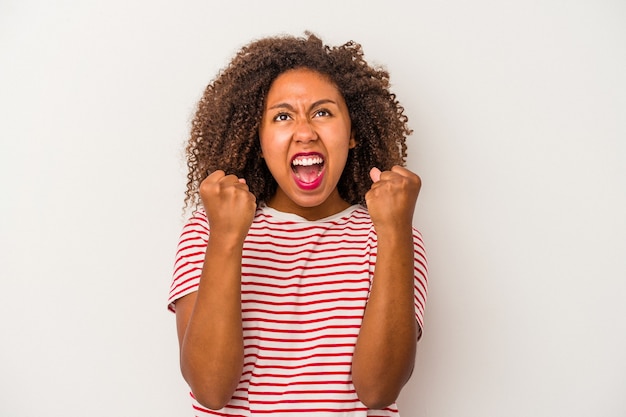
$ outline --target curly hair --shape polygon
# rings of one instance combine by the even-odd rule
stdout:
[[[199,203],[198,186],[210,173],[218,169],[245,178],[250,190],[255,196],[258,204],[268,201],[276,191],[277,185],[262,157],[258,132],[264,108],[264,101],[274,80],[281,74],[291,69],[306,68],[325,75],[336,85],[346,102],[356,143],[355,149],[350,149],[346,165],[337,186],[340,196],[351,204],[365,204],[365,195],[371,186],[369,171],[374,165],[382,170],[406,163],[406,137],[412,133],[404,109],[390,90],[389,74],[385,69],[371,67],[365,60],[361,45],[352,41],[336,47],[324,45],[321,39],[308,31],[304,37],[283,36],[269,37],[254,41],[241,49],[230,62],[206,88],[198,104],[186,149],[188,171],[185,207]]]

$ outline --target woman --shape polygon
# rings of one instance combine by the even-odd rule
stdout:
[[[394,94],[390,93],[388,72],[367,65],[359,44],[351,42],[331,48],[311,33],[302,38],[284,36],[261,39],[246,45],[208,87],[199,103],[187,148],[189,172],[186,204],[199,206],[182,231],[168,306],[176,312],[182,374],[191,388],[196,412],[207,415],[399,416],[395,400],[412,373],[417,341],[421,335],[427,284],[426,261],[421,236],[411,223],[421,183],[419,177],[403,167],[406,156],[407,119]]]

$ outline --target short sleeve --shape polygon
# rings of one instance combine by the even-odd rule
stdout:
[[[423,330],[424,324],[424,313],[427,296],[428,273],[426,253],[424,247],[423,239],[421,234],[417,229],[413,228],[414,256],[414,299],[416,315],[416,318],[421,329]]]
[[[209,234],[209,225],[204,211],[196,211],[183,227],[176,252],[172,283],[170,287],[168,302],[168,309],[175,313],[175,301],[184,296],[197,291],[200,280]]]

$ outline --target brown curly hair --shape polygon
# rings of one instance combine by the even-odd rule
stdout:
[[[217,76],[206,88],[197,108],[186,148],[188,175],[185,206],[199,203],[198,189],[201,182],[213,171],[219,169],[245,179],[258,204],[268,201],[277,189],[277,184],[262,158],[258,133],[266,96],[274,80],[285,71],[296,68],[307,68],[325,75],[336,85],[347,105],[357,146],[350,150],[347,162],[337,187],[341,197],[351,204],[365,204],[365,195],[371,186],[369,171],[374,165],[382,170],[390,169],[394,165],[406,165],[406,137],[412,133],[407,124],[408,120],[395,95],[389,91],[389,74],[385,69],[371,67],[364,59],[361,45],[352,41],[336,47],[325,46],[321,39],[307,31],[304,37],[283,36],[269,37],[254,41],[241,49],[226,68],[222,69]]]

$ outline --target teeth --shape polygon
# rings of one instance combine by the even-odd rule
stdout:
[[[292,161],[292,165],[297,166],[309,166],[317,164],[321,164],[323,163],[323,159],[319,157],[311,157],[305,158],[307,157],[303,158],[295,159]]]

